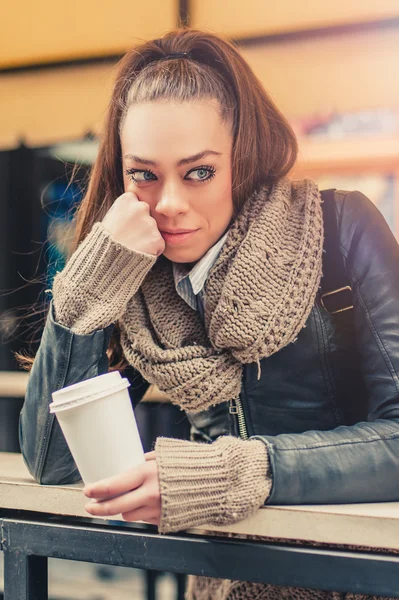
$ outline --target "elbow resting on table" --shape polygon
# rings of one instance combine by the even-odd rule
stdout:
[[[40,478],[35,480],[42,485],[65,485],[77,483],[83,481],[77,468],[74,472],[69,474],[65,476],[59,473],[49,473],[43,472]]]
[[[53,456],[50,462],[48,457],[42,466],[39,461],[38,452],[30,451],[25,442],[22,432],[21,422],[19,430],[19,440],[21,452],[24,463],[30,474],[36,482],[42,485],[64,485],[76,483],[82,481],[81,475],[72,459],[65,460],[65,456]]]

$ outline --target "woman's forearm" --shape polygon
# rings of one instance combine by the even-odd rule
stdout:
[[[129,249],[114,241],[101,223],[96,223],[90,233],[80,244],[68,261],[64,269],[54,277],[53,298],[56,319],[61,324],[80,334],[86,334],[109,326],[122,316],[128,302],[138,290],[146,275],[156,261],[156,257]]]
[[[104,373],[108,372],[108,359],[106,353],[113,326],[85,335],[79,335],[55,321],[52,303],[51,304],[40,346],[33,365],[28,382],[25,400],[20,416],[19,431],[21,451],[28,469],[37,482],[45,484],[54,484],[71,483],[81,478],[54,414],[50,414],[48,407],[52,400],[52,392],[61,388]]]
[[[266,501],[272,485],[267,451],[261,441],[243,440],[230,436],[222,436],[213,443],[207,444],[169,438],[158,438],[155,448],[158,468],[162,508],[159,530],[163,533],[184,529],[206,523],[222,525],[239,521],[251,515]]]

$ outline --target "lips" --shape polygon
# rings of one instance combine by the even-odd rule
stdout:
[[[175,235],[195,232],[196,230],[181,229],[177,229],[175,230],[163,230],[162,229],[161,234],[165,233]]]
[[[187,241],[192,239],[198,230],[184,230],[173,230],[168,231],[162,230],[160,232],[165,242],[170,245],[176,245],[185,243]]]

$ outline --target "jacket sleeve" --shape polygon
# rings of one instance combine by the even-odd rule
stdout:
[[[19,422],[19,438],[21,450],[25,463],[30,473],[38,483],[55,485],[78,482],[81,477],[67,445],[55,415],[49,413],[49,405],[52,401],[52,392],[64,387],[108,372],[108,360],[106,352],[114,325],[84,335],[75,333],[55,320],[53,301],[51,303],[40,345],[29,377],[25,399]],[[148,385],[135,370],[124,374],[131,382],[130,394],[134,404],[138,403],[144,394]]]
[[[399,501],[399,247],[382,215],[364,195],[356,191],[342,196],[337,203],[337,214],[342,252],[353,292],[354,306],[353,314],[358,351],[361,359],[362,373],[366,391],[367,421],[348,426],[342,426],[330,431],[310,431],[298,434],[283,434],[276,436],[253,436],[266,444],[269,455],[273,484],[267,504],[306,504]]]
[[[55,276],[53,288],[53,297],[40,346],[29,377],[25,401],[20,417],[19,430],[21,451],[30,473],[39,483],[50,484],[72,483],[81,479],[55,416],[49,413],[48,405],[52,400],[52,392],[72,384],[106,373],[108,369],[108,361],[106,353],[114,324],[123,313],[129,300],[137,291],[146,275],[156,260],[155,256],[134,251],[116,242],[100,221],[79,245],[68,261],[63,271]],[[126,374],[131,381],[130,393],[134,404],[141,399],[147,385],[136,371],[130,369]]]

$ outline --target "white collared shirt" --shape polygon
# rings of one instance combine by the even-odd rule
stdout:
[[[204,286],[209,273],[212,267],[216,261],[227,238],[228,232],[208,250],[206,254],[196,263],[192,269],[188,271],[186,264],[178,263],[173,263],[173,272],[176,290],[180,297],[184,300],[195,310],[199,310],[203,317],[203,306]]]

